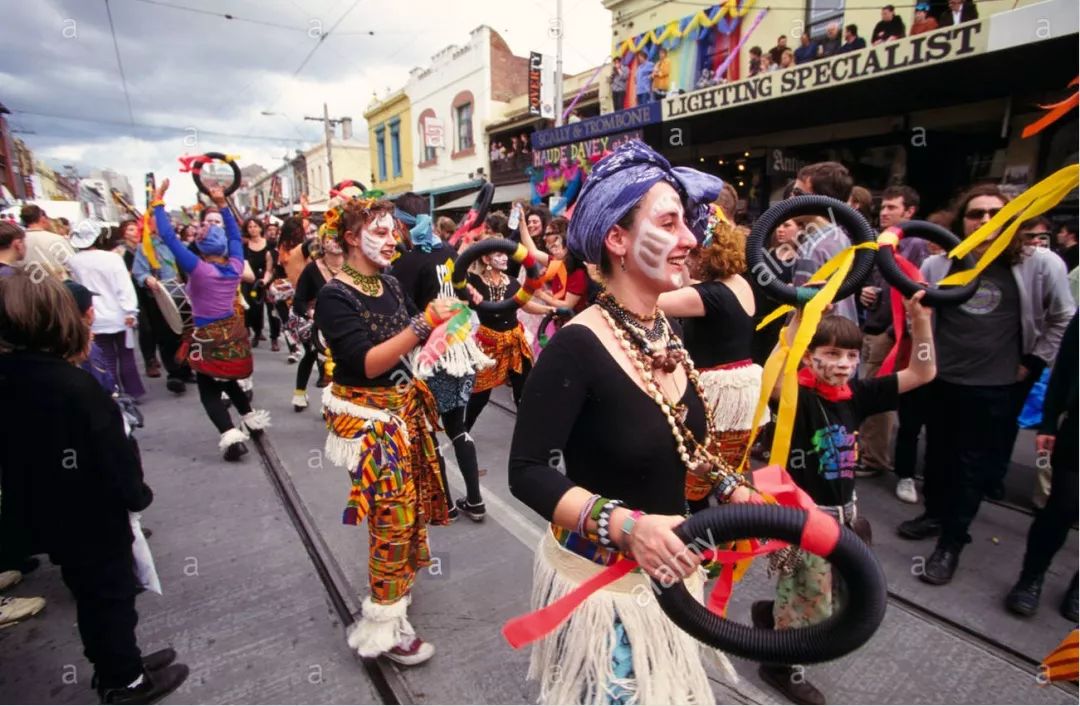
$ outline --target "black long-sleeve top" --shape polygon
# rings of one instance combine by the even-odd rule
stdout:
[[[57,564],[96,563],[105,558],[130,555],[133,538],[127,513],[147,508],[154,496],[145,482],[135,448],[126,435],[120,410],[91,374],[54,355],[34,352],[16,352],[0,355],[0,423],[6,442],[0,445],[0,546],[6,555],[18,557],[47,552]]]
[[[358,387],[389,387],[399,383],[408,372],[403,360],[381,375],[370,379],[365,370],[365,361],[368,350],[395,336],[408,326],[410,317],[418,313],[393,276],[381,275],[383,293],[376,297],[366,295],[337,279],[332,279],[318,293],[315,312],[315,324],[323,334],[331,351],[334,362],[333,378],[335,383]]]
[[[510,450],[509,483],[513,495],[550,521],[558,501],[572,487],[579,486],[605,497],[622,500],[627,507],[653,513],[678,515],[685,513],[685,469],[679,457],[673,434],[658,405],[632,380],[589,328],[573,323],[557,332],[530,374],[521,400]],[[688,406],[687,425],[699,442],[705,435],[705,410],[692,385],[688,384],[681,401]],[[559,458],[565,462],[566,475],[557,469]]]
[[[1077,361],[1080,344],[1080,334],[1078,334],[1078,315],[1074,314],[1063,335],[1060,347],[1047,386],[1044,400],[1042,421],[1038,432],[1045,435],[1058,435],[1060,426],[1063,431],[1070,431],[1075,438],[1078,403],[1078,374]],[[1066,415],[1064,422],[1062,418],[1062,414]]]
[[[503,332],[511,330],[519,325],[515,308],[510,309],[497,312],[478,311],[477,314],[480,324],[495,331]],[[483,278],[476,274],[470,273],[467,278],[468,282],[478,291],[485,301],[499,301],[512,298],[520,288],[520,283],[515,279],[511,277],[501,299],[495,300],[493,296],[492,289]]]
[[[316,262],[312,261],[307,264],[298,277],[293,299],[293,312],[302,317],[307,317],[309,308],[313,306],[319,292],[325,284],[326,280]]]

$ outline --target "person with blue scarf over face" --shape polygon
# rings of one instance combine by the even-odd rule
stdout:
[[[692,169],[675,167],[643,142],[629,141],[598,162],[585,183],[568,230],[568,249],[585,262],[600,266],[606,290],[553,337],[528,378],[519,407],[509,457],[510,492],[548,521],[534,560],[533,610],[557,601],[621,558],[632,557],[645,572],[633,572],[588,596],[565,622],[534,642],[528,677],[540,680],[540,702],[562,704],[649,704],[716,703],[701,657],[713,656],[730,682],[737,678],[726,657],[703,646],[669,620],[657,602],[649,579],[682,580],[699,601],[705,584],[700,555],[688,551],[673,531],[687,516],[685,481],[689,472],[718,474],[718,499],[724,502],[748,500],[750,492],[738,474],[730,472],[712,452],[716,438],[694,367],[657,303],[661,294],[684,286],[687,254],[704,238],[709,204],[722,191],[721,179]]]
[[[152,206],[158,233],[187,277],[186,289],[194,317],[194,329],[185,336],[178,358],[185,358],[195,373],[201,401],[211,421],[221,434],[219,448],[227,461],[238,461],[248,450],[244,442],[270,425],[270,414],[264,410],[254,410],[238,381],[252,375],[253,365],[250,343],[243,315],[238,311],[237,292],[244,268],[243,249],[239,228],[220,188],[211,189],[211,197],[221,214],[225,228],[204,221],[196,246],[202,257],[195,255],[178,239],[162,199],[170,183],[166,178],[155,191]],[[223,391],[242,416],[240,428],[236,428],[222,400]]]
[[[419,310],[423,310],[428,303],[439,297],[457,297],[450,282],[457,251],[435,233],[430,215],[426,214],[427,199],[406,193],[397,199],[395,217],[410,228],[411,249],[394,262],[392,272]],[[461,375],[453,374],[440,368],[425,381],[434,395],[444,430],[453,444],[455,456],[466,486],[466,496],[457,499],[449,512],[452,519],[463,513],[476,522],[483,521],[486,511],[480,489],[477,455],[473,439],[466,430],[465,421],[466,409],[475,381],[475,374],[471,372]],[[466,345],[473,345],[471,338]]]

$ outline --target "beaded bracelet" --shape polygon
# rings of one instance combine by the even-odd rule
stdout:
[[[721,477],[714,492],[718,500],[723,503],[729,502],[732,495],[738,487],[744,483],[743,477],[737,473],[730,473]]]
[[[580,535],[585,535],[586,531],[586,523],[590,515],[592,509],[597,500],[599,500],[601,496],[598,494],[593,494],[583,505],[579,515],[576,527],[576,533]]]
[[[422,314],[418,314],[410,319],[409,326],[412,331],[420,341],[426,341],[433,331],[432,327],[426,322],[425,318]]]
[[[602,507],[597,521],[598,527],[597,533],[599,538],[600,545],[606,548],[615,548],[610,536],[610,529],[611,515],[616,508],[623,505],[622,501],[616,500],[608,500]]]

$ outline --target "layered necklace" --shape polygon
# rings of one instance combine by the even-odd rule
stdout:
[[[381,288],[381,279],[379,274],[369,275],[360,272],[351,266],[345,261],[341,267],[340,272],[350,278],[353,283],[363,294],[374,297],[379,295]]]
[[[495,270],[496,283],[492,283],[486,273],[482,277],[482,279],[488,287],[491,295],[489,301],[498,302],[503,300],[508,286],[508,279],[504,279],[503,273]]]
[[[600,311],[620,345],[639,373],[647,393],[660,408],[669,425],[681,460],[689,472],[716,481],[722,476],[735,472],[718,454],[709,449],[719,448],[719,436],[715,429],[698,373],[678,338],[674,334],[664,314],[656,308],[652,317],[643,317],[625,308],[607,291],[597,298]],[[679,400],[673,403],[666,398],[656,380],[655,373],[659,368],[670,374],[681,364],[689,381],[705,408],[706,432],[704,443],[699,443],[686,425],[688,407]]]

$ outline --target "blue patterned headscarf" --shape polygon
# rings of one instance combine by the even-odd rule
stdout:
[[[227,252],[228,246],[227,239],[224,229],[216,225],[211,225],[208,229],[206,235],[202,238],[196,241],[196,247],[203,255],[218,256],[224,256]]]
[[[575,256],[594,264],[600,263],[604,239],[609,230],[642,199],[652,186],[663,180],[674,188],[682,199],[687,225],[700,243],[706,235],[708,217],[708,206],[721,192],[724,183],[719,178],[690,168],[672,167],[668,160],[643,142],[635,140],[621,145],[594,166],[577,200],[568,231],[568,247]]]

